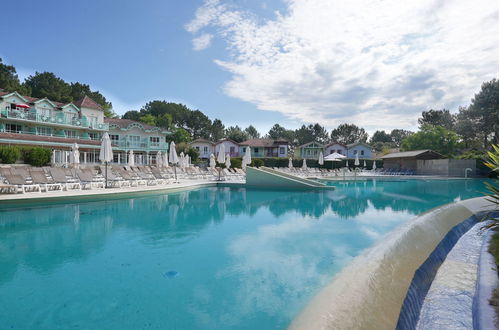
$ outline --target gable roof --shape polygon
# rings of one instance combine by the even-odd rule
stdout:
[[[296,148],[301,148],[309,146],[307,145],[315,144],[319,146],[319,148],[324,148],[324,145],[320,143],[315,141],[311,141],[311,142],[306,143],[299,146]]]
[[[96,102],[86,95],[83,98],[73,103],[80,108],[82,107],[91,108],[89,109],[103,110],[102,106]]]
[[[20,94],[16,91],[12,91],[14,92],[0,92],[0,97],[5,98],[3,97],[7,97],[13,94],[20,98],[25,102],[29,102],[29,101],[26,96],[24,96]]]
[[[418,150],[402,152],[397,152],[388,154],[381,157],[380,156],[381,159],[402,158],[418,158],[433,159],[437,159],[444,158],[444,156],[439,153],[436,152],[429,149],[425,149],[423,150]]]
[[[334,145],[339,145],[345,148],[347,148],[347,145],[337,142],[333,142],[331,143],[330,143],[324,146],[324,148],[327,148]]]
[[[268,139],[249,139],[247,140],[242,142],[238,144],[242,146],[259,147],[275,147],[274,140]]]
[[[229,142],[233,143],[237,145],[238,145],[240,144],[231,139],[225,138],[223,139],[222,139],[215,143],[217,145],[224,142]]]
[[[360,142],[354,142],[356,143],[347,144],[347,148],[352,148],[358,145],[361,145],[366,147],[370,149],[372,149],[372,147],[366,143]]]
[[[216,144],[212,141],[205,139],[199,138],[194,140],[193,141],[189,143],[191,144],[196,143],[205,143],[213,145],[214,145]]]
[[[150,125],[145,124],[137,121],[127,119],[113,118],[104,118],[104,122],[109,124],[110,126],[113,125],[123,129],[127,129],[134,126],[139,126],[143,128],[145,130],[154,130],[161,131],[164,129]]]

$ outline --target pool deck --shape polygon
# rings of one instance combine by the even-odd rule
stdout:
[[[166,192],[172,192],[211,186],[222,184],[226,186],[239,186],[244,183],[240,181],[226,181],[204,180],[184,180],[178,183],[173,183],[134,187],[109,188],[105,189],[101,188],[83,189],[62,190],[43,192],[31,192],[12,194],[0,194],[0,205],[5,205],[15,203],[53,201],[70,200],[94,199],[99,197],[114,198],[126,198],[139,195],[156,194]]]

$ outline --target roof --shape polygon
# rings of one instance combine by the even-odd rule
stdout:
[[[219,145],[218,144],[225,142],[230,142],[234,144],[238,145],[240,144],[231,139],[225,138],[223,139],[222,139],[215,143],[215,144]]]
[[[322,147],[323,149],[324,145],[320,143],[315,141],[311,141],[311,142],[306,143],[299,146],[296,148],[302,148],[314,143],[320,146],[321,149]]]
[[[344,147],[347,148],[347,145],[337,142],[332,142],[324,146],[324,148],[327,148],[333,145],[339,145]]]
[[[112,118],[104,118],[104,122],[109,124],[111,125],[115,125],[121,128],[126,129],[135,124],[135,125],[139,125],[148,130],[163,130],[160,128],[155,126],[144,124],[144,123],[128,119]]]
[[[211,141],[206,139],[199,138],[194,140],[189,144],[198,143],[205,143],[209,144],[214,145],[215,143]]]
[[[435,159],[444,158],[444,156],[436,152],[429,149],[425,149],[423,150],[418,150],[402,152],[391,153],[380,157],[381,159],[402,158],[417,158],[421,157],[427,159]]]
[[[39,98],[28,96],[22,95],[16,92],[10,92],[0,91],[0,97],[14,93],[16,93],[23,98],[27,100],[27,102],[32,104],[39,101],[46,100],[48,101],[57,107],[62,107],[70,104],[72,102],[65,103],[53,101],[45,97],[43,98]],[[83,107],[100,110],[103,110],[102,106],[97,103],[89,97],[85,95],[82,99],[72,103],[74,105],[79,108]]]
[[[253,147],[275,147],[274,140],[268,139],[247,139],[249,140],[244,141],[238,144],[241,145]]]
[[[372,148],[369,144],[361,142],[354,142],[356,143],[347,144],[347,148],[352,148],[358,145],[362,145],[370,149],[372,149]]]
[[[92,109],[103,110],[102,106],[101,105],[97,103],[89,97],[85,95],[83,98],[73,103],[75,104],[75,105],[79,107],[79,108],[84,107]]]

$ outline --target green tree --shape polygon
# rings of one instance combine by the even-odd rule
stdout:
[[[138,111],[136,110],[129,110],[131,111],[127,111],[122,117],[122,119],[127,119],[136,121],[140,121],[141,115],[142,114]]]
[[[8,92],[16,91],[22,95],[26,95],[29,96],[31,92],[27,86],[22,85],[19,80],[15,67],[11,65],[7,65],[2,63],[2,59],[0,57],[0,88]]]
[[[480,92],[474,96],[469,107],[469,117],[475,121],[477,125],[476,130],[482,132],[483,146],[486,149],[492,141],[493,145],[498,143],[499,117],[499,81],[495,79],[482,84]]]
[[[400,147],[400,145],[403,139],[415,133],[413,132],[408,130],[400,129],[393,129],[390,134],[390,136],[393,142],[396,147]]]
[[[359,142],[365,143],[368,138],[368,133],[364,129],[357,126],[353,124],[345,124],[347,123],[339,125],[336,129],[333,129],[330,135],[332,141],[344,144],[349,144]]]
[[[231,126],[226,129],[226,137],[234,141],[239,143],[244,141],[248,139],[249,138],[247,134],[240,127],[236,125],[237,126]]]
[[[456,133],[441,126],[437,126],[426,124],[422,126],[420,131],[409,136],[402,140],[401,147],[402,151],[406,151],[426,149],[430,149],[448,157],[452,157],[455,153],[456,149],[460,147],[459,141],[459,137]]]
[[[221,120],[219,119],[214,119],[210,129],[210,136],[213,141],[218,141],[225,137],[225,127]]]
[[[422,111],[422,117],[418,119],[418,121],[420,128],[424,125],[428,124],[436,126],[441,126],[449,130],[454,130],[455,118],[447,109],[437,110],[430,109],[429,111]]]
[[[147,125],[156,126],[156,117],[150,114],[143,115],[145,116],[140,117],[140,122],[147,124]]]
[[[157,116],[155,122],[158,127],[169,129],[172,127],[173,118],[172,117],[169,113],[164,113],[164,114]]]
[[[76,101],[84,97],[85,95],[89,97],[104,108],[104,115],[109,118],[112,118],[118,116],[114,112],[112,108],[112,103],[107,101],[105,97],[98,91],[92,91],[89,85],[77,82],[70,84],[70,94],[72,101]]]
[[[256,139],[260,138],[260,134],[254,126],[250,125],[244,130],[249,137],[249,138]]]
[[[299,129],[295,130],[295,136],[297,140],[297,143],[300,145],[314,141],[315,139],[313,128],[313,125],[309,125],[308,127],[304,125],[302,125]]]
[[[373,135],[371,138],[369,143],[372,145],[378,142],[385,143],[389,142],[393,142],[391,135],[387,133],[383,130],[377,130]]]
[[[478,127],[479,124],[476,119],[472,118],[470,109],[464,107],[460,107],[457,116],[456,114],[455,130],[462,138],[462,139],[467,149],[481,143],[476,140],[480,139],[483,134],[482,132],[479,132]]]
[[[45,97],[51,100],[66,103],[74,101],[71,96],[71,86],[63,80],[50,72],[45,72],[41,73],[37,72],[35,74],[28,77],[25,81],[23,85],[31,90],[31,96],[38,98],[43,98]]]
[[[191,141],[192,141],[191,135],[190,135],[188,131],[182,128],[175,128],[173,129],[172,130],[172,134],[168,135],[167,138],[168,141],[175,141],[175,143],[183,143],[181,142],[187,143]]]

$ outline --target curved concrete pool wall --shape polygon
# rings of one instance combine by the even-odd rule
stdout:
[[[442,206],[420,215],[402,225],[392,232],[381,242],[377,244],[358,257],[354,261],[332,280],[332,282],[319,292],[291,324],[289,329],[395,329],[409,289],[417,271],[427,260],[450,231],[455,227],[476,214],[490,208],[490,203],[480,197]]]

